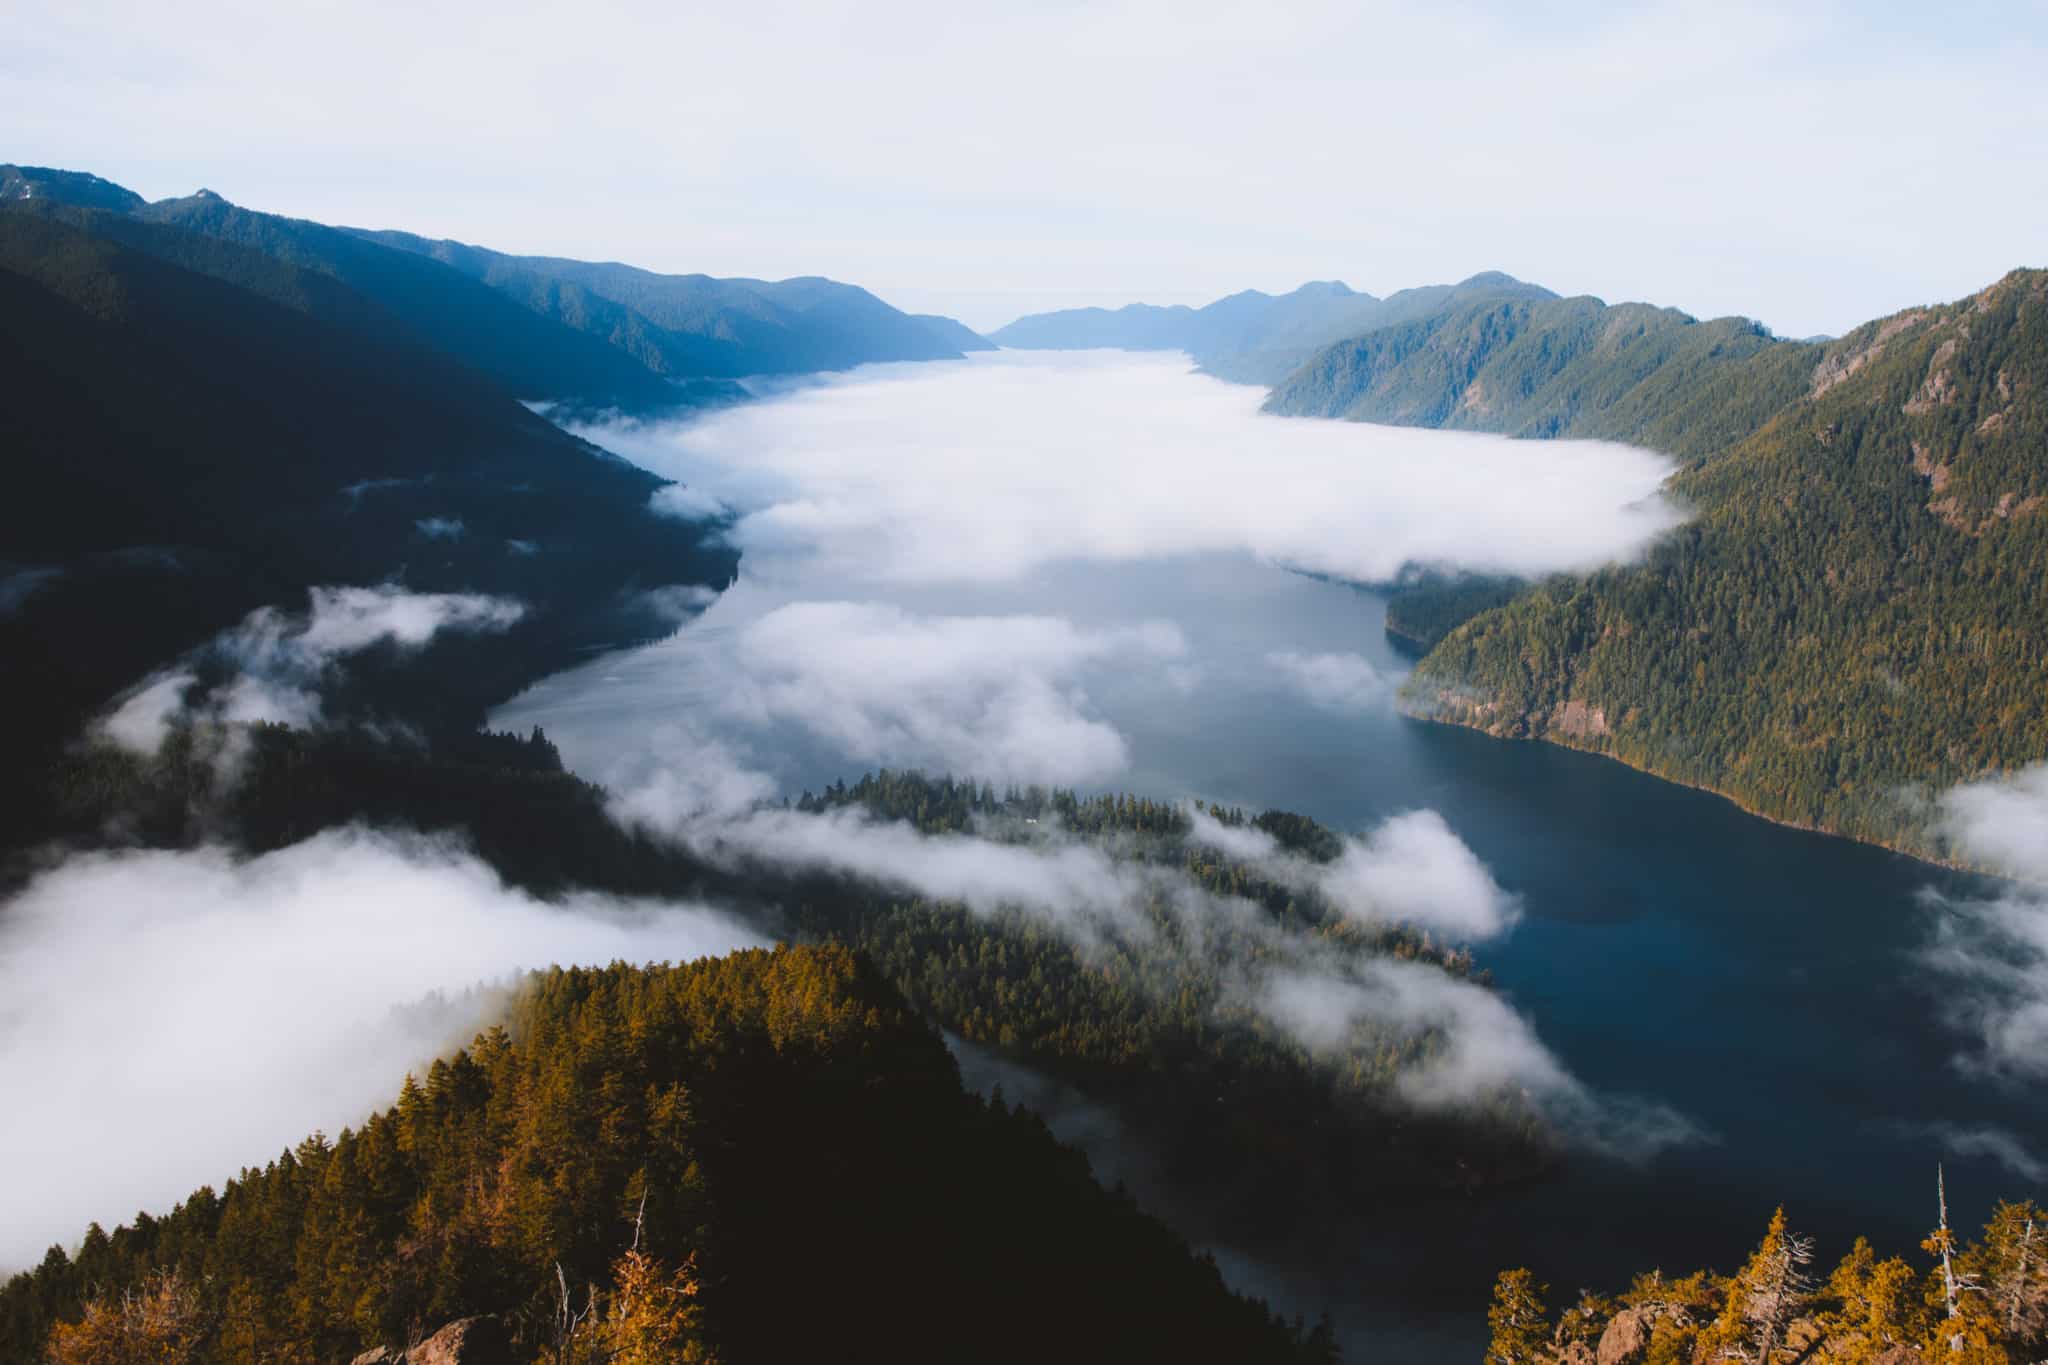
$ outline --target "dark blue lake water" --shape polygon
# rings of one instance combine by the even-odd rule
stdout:
[[[1295,810],[1349,832],[1418,806],[1435,808],[1523,905],[1522,922],[1478,956],[1568,1069],[1593,1089],[1665,1103],[1710,1136],[1636,1166],[1581,1154],[1556,1178],[1524,1191],[1360,1223],[1333,1244],[1216,1250],[1235,1278],[1292,1310],[1333,1309],[1354,1360],[1477,1359],[1492,1275],[1526,1263],[1568,1299],[1580,1286],[1620,1289],[1634,1270],[1734,1266],[1781,1203],[1829,1261],[1863,1233],[1885,1252],[1914,1253],[1933,1216],[1935,1162],[1944,1158],[1960,1222],[1981,1222],[1995,1198],[2035,1193],[1989,1157],[1956,1153],[1941,1133],[1995,1126],[2030,1142],[2048,1135],[2048,1101],[1959,1067],[1970,1041],[1942,1011],[1944,982],[1921,963],[1936,913],[1924,894],[1983,892],[1990,884],[1868,847],[1772,825],[1707,794],[1667,784],[1602,759],[1402,718],[1389,700],[1408,663],[1384,636],[1381,598],[1236,554],[1057,564],[1002,582],[969,586],[853,583],[782,564],[744,566],[740,584],[673,640],[552,678],[498,713],[496,725],[544,725],[578,771],[601,778],[640,751],[663,724],[684,722],[733,742],[791,793],[883,764],[935,766],[933,754],[869,748],[788,715],[738,717],[721,710],[738,640],[753,621],[792,601],[877,599],[918,617],[1047,615],[1101,631],[1168,621],[1186,642],[1176,681],[1105,656],[1071,679],[1068,701],[1124,738],[1124,769],[1079,785]],[[1386,693],[1374,704],[1322,705],[1275,674],[1275,652],[1358,654],[1380,674]],[[1133,1165],[1099,1129],[1074,1128],[1114,1168]]]

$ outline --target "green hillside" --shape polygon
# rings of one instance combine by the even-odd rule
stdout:
[[[1267,412],[1494,432],[1523,437],[1578,437],[1626,440],[1689,457],[1714,453],[1750,433],[1802,391],[1821,348],[1782,342],[1745,318],[1699,321],[1675,310],[1579,299],[1485,299],[1325,348],[1278,384],[1266,402]]]
[[[546,971],[531,977],[475,1043],[395,1088],[395,1105],[331,1139],[316,1134],[274,1160],[111,1233],[89,1228],[75,1258],[59,1251],[0,1291],[0,1355],[29,1360],[47,1340],[53,1361],[343,1362],[365,1349],[405,1347],[452,1320],[492,1314],[516,1361],[782,1361],[843,1358],[852,1343],[895,1360],[1329,1360],[1324,1340],[1288,1327],[1225,1287],[1216,1269],[1128,1201],[1094,1184],[1085,1157],[1054,1142],[1036,1117],[967,1094],[940,1036],[849,950],[818,948],[746,952],[683,966]]]
[[[1453,630],[1418,666],[1405,695],[1418,711],[1510,736],[1540,738],[1609,754],[1661,775],[1715,789],[1768,816],[1937,855],[1946,853],[1924,824],[1915,794],[2048,755],[2048,516],[2048,273],[2022,270],[1958,304],[1909,310],[1826,344],[1779,342],[1736,320],[1702,323],[1669,312],[1579,300],[1471,312],[1332,348],[1273,394],[1272,410],[1551,436],[1598,436],[1637,442],[1687,459],[1670,487],[1697,515],[1635,564],[1547,582]]]

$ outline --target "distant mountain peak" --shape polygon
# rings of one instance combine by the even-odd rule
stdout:
[[[1458,288],[1481,288],[1526,287],[1526,282],[1504,272],[1495,270],[1490,270],[1477,273],[1460,282]]]

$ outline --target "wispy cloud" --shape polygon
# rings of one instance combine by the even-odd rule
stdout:
[[[1521,916],[1519,900],[1496,882],[1487,868],[1435,810],[1417,810],[1391,817],[1361,837],[1344,837],[1336,858],[1322,863],[1284,849],[1274,837],[1255,827],[1226,825],[1192,804],[1187,810],[1192,838],[1252,867],[1276,882],[1315,890],[1347,916],[1369,923],[1401,923],[1434,931],[1458,941],[1483,940],[1506,932]]]
[[[1012,821],[978,834],[924,835],[907,824],[877,821],[858,808],[814,813],[759,806],[774,784],[717,741],[671,730],[662,759],[635,783],[613,784],[615,816],[631,827],[676,841],[715,864],[843,875],[993,917],[1017,913],[1064,936],[1085,955],[1110,951],[1109,945],[1148,945],[1166,922],[1179,951],[1212,956],[1227,980],[1226,998],[1319,1053],[1339,1053],[1359,1027],[1429,1041],[1423,1062],[1400,1083],[1400,1097],[1424,1109],[1478,1105],[1504,1097],[1526,1099],[1567,1139],[1612,1154],[1640,1157],[1701,1134],[1674,1111],[1627,1097],[1598,1094],[1577,1082],[1503,997],[1431,964],[1361,956],[1324,937],[1283,927],[1250,901],[1210,892],[1175,864],[1148,859],[1140,845],[1104,846],[1070,837],[1051,821],[1027,827]],[[1345,844],[1338,859],[1321,865],[1285,852],[1261,830],[1223,825],[1194,810],[1194,837],[1266,876],[1315,889],[1345,913],[1376,924],[1406,923],[1469,939],[1503,932],[1520,910],[1435,812],[1408,812]]]
[[[1385,679],[1367,659],[1355,653],[1306,653],[1279,651],[1266,654],[1266,661],[1290,687],[1321,708],[1338,713],[1358,713],[1385,702],[1391,692]]]
[[[334,661],[381,643],[417,650],[442,631],[467,633],[503,631],[522,619],[524,606],[510,599],[468,594],[415,594],[387,584],[379,587],[314,587],[305,613],[288,613],[268,607],[258,609],[196,654],[195,660],[155,673],[119,698],[97,727],[100,734],[121,747],[153,755],[176,724],[199,718],[225,723],[275,722],[306,726],[321,718],[320,687]],[[201,683],[202,666],[226,670],[226,680],[210,686]]]
[[[2048,1180],[2048,1161],[2017,1134],[1996,1125],[1969,1125],[1945,1122],[1888,1124],[1886,1129],[1903,1137],[1927,1139],[1942,1153],[1953,1156],[1983,1158],[1995,1161],[2023,1180],[2037,1184]]]
[[[2006,778],[1967,784],[1947,792],[1937,801],[1936,824],[1965,856],[2024,881],[1982,898],[1927,891],[1922,895],[1933,914],[1933,937],[1924,954],[1928,963],[1950,979],[1943,1006],[1954,1025],[1973,1036],[1977,1045],[1960,1059],[1965,1066],[2011,1080],[2034,1081],[2048,1075],[2048,885],[2048,776],[2048,765],[2037,765]]]

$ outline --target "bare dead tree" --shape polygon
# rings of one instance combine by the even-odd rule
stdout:
[[[566,1365],[572,1358],[572,1352],[577,1334],[595,1311],[595,1286],[588,1286],[584,1308],[579,1312],[573,1310],[570,1292],[561,1263],[557,1261],[555,1265],[558,1284],[558,1302],[555,1325],[555,1360],[562,1365]]]

